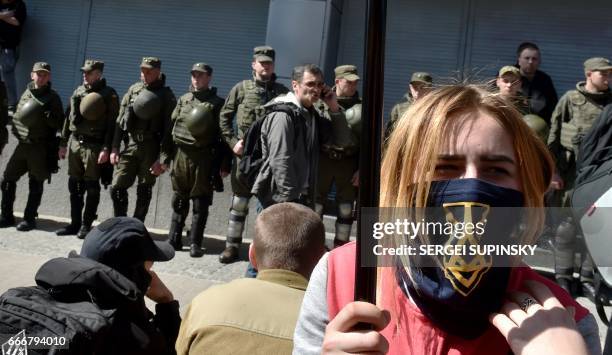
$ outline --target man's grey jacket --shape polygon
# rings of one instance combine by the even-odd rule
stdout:
[[[320,144],[331,144],[341,147],[349,146],[352,142],[351,132],[343,112],[319,112],[313,107],[308,109],[302,106],[296,96],[291,92],[271,101],[266,107],[282,103],[294,104],[298,113],[293,117],[282,111],[272,111],[265,118],[261,128],[262,150],[264,161],[251,191],[265,207],[281,202],[294,201],[305,202],[314,205]]]

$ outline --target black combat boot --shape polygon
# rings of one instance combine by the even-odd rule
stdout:
[[[173,213],[171,219],[171,223],[168,236],[169,240],[169,243],[173,246],[176,251],[181,251],[183,246],[182,241],[182,234],[189,208],[189,199],[185,197],[180,196],[175,192],[172,198],[172,203]]]
[[[152,185],[146,184],[139,184],[137,187],[137,195],[135,208],[133,217],[138,219],[144,223],[146,216],[148,212],[149,206],[152,196]]]
[[[2,198],[0,206],[1,207],[0,220],[0,228],[4,228],[16,225],[15,224],[15,219],[13,213],[13,207],[15,199],[16,191],[16,182],[12,181],[4,181],[0,184],[0,188],[2,191]]]
[[[19,231],[29,231],[36,228],[36,223],[37,211],[42,199],[43,189],[44,183],[41,181],[37,181],[31,178],[29,181],[29,193],[28,198],[24,212],[24,217],[22,221],[17,225],[16,229]]]
[[[83,201],[85,189],[85,182],[69,176],[68,185],[68,189],[70,194],[71,223],[65,227],[61,228],[54,233],[59,236],[78,234],[77,233],[81,226],[82,220],[81,216],[83,205]]]
[[[174,212],[171,218],[171,223],[168,236],[169,242],[174,248],[177,251],[181,251],[183,247],[182,240],[182,236],[185,220],[180,214]]]
[[[84,239],[91,229],[94,221],[97,217],[97,209],[99,204],[100,196],[100,186],[98,181],[87,181],[86,186],[87,196],[85,200],[85,207],[83,215],[83,221],[82,225],[77,234],[78,239]]]
[[[211,198],[207,196],[193,198],[193,207],[192,226],[190,232],[190,257],[202,257],[204,253],[202,247],[203,235],[208,216],[208,209],[211,203]]]
[[[128,202],[128,194],[126,188],[115,187],[111,187],[110,191],[111,197],[113,203],[114,217],[118,217],[127,216]]]

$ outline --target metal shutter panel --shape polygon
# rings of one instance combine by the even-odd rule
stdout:
[[[93,4],[86,51],[86,56],[98,58],[105,61],[107,66],[105,72],[110,84],[122,95],[131,84],[139,80],[139,65],[142,56],[158,56],[162,61],[162,70],[167,76],[167,83],[178,96],[187,91],[189,84],[189,72],[194,62],[205,61],[214,68],[212,85],[219,88],[221,96],[225,95],[233,85],[239,81],[250,77],[250,66],[253,46],[264,44],[265,40],[269,0],[252,0],[248,1],[232,0],[219,1],[207,0],[148,1],[142,0],[121,1],[115,0],[96,0]]]

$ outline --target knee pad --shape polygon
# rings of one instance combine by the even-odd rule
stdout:
[[[73,177],[69,177],[68,182],[68,189],[70,194],[75,194],[80,195],[84,194],[85,190],[85,183],[83,180]]]
[[[189,202],[188,199],[178,195],[175,193],[172,198],[172,204],[173,210],[177,213],[182,215],[186,215],[188,211],[189,206]]]
[[[100,193],[101,188],[99,183],[97,182],[99,181],[86,181],[84,185],[88,195],[89,196],[99,195]]]
[[[208,212],[208,209],[211,204],[211,197],[207,196],[198,196],[200,197],[193,198],[193,213],[195,214],[204,212]]]
[[[29,190],[30,194],[41,194],[43,193],[44,185],[44,181],[39,181],[35,179],[31,178],[29,180]]]
[[[147,184],[139,184],[137,187],[137,198],[145,198],[150,200],[152,197],[152,189],[153,185]]]
[[[11,192],[15,190],[16,190],[17,183],[14,181],[9,181],[3,180],[1,184],[0,183],[0,188],[3,192],[8,193],[6,192]]]
[[[556,230],[555,239],[556,243],[564,244],[569,243],[573,243],[575,239],[576,233],[576,228],[571,218],[568,218],[560,223]]]
[[[352,224],[353,222],[353,207],[352,203],[343,202],[338,204],[338,214],[337,219],[338,223],[345,224]]]
[[[245,216],[248,214],[248,210],[249,198],[237,196],[235,194],[232,199],[231,209],[232,214],[234,214],[240,216]]]
[[[125,200],[127,200],[127,190],[124,188],[111,187],[110,191],[111,195],[111,199],[116,202],[121,202]]]

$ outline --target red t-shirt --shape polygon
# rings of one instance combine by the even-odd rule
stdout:
[[[439,329],[424,316],[416,305],[402,292],[394,276],[394,268],[384,268],[382,276],[387,282],[383,282],[381,294],[382,298],[382,307],[391,311],[392,318],[389,324],[382,332],[389,343],[389,354],[418,355],[440,355],[444,354],[459,355],[477,354],[506,355],[510,354],[510,349],[505,339],[497,329],[492,326],[479,338],[472,340],[467,340],[447,333]],[[329,320],[333,319],[344,306],[354,300],[355,243],[350,243],[331,251],[328,260],[327,297]],[[568,294],[556,284],[540,275],[527,266],[522,266],[513,269],[507,290],[519,290],[524,280],[534,280],[546,285],[565,307],[571,306],[576,308],[575,318],[577,322],[589,314],[589,311],[580,305]]]

